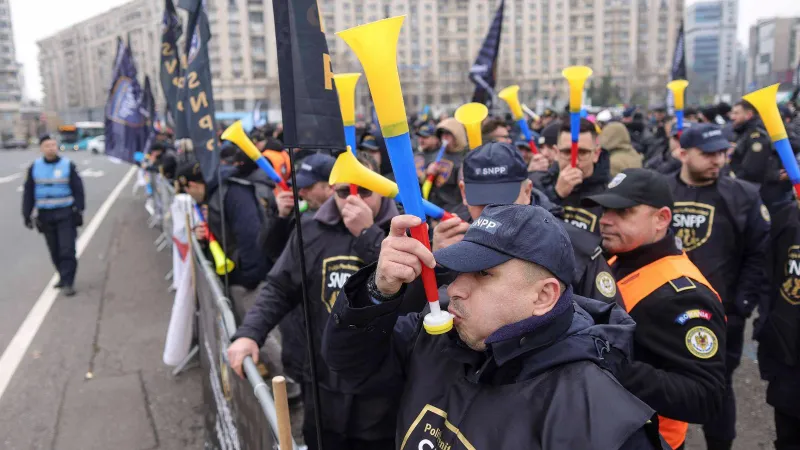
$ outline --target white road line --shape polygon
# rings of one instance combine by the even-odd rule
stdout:
[[[56,272],[50,280],[0,358],[0,397],[1,399],[11,379],[25,355],[31,343],[58,295],[58,290],[53,287],[58,277]],[[88,225],[81,234],[76,243],[76,257],[80,257],[123,189],[129,183],[136,170],[135,166],[131,168],[110,194],[98,210]]]
[[[0,177],[0,184],[2,184],[10,182],[19,178],[23,175],[20,171],[19,173],[15,173],[4,177]]]

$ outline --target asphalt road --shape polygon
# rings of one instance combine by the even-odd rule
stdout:
[[[26,150],[0,151],[0,227],[0,240],[5,257],[0,264],[0,306],[0,351],[5,348],[54,272],[43,236],[24,227],[21,211],[22,188],[28,167],[39,155],[38,147]],[[97,210],[130,167],[125,164],[114,164],[105,157],[84,152],[76,153],[66,151],[65,156],[72,160],[82,174],[86,195],[86,211],[83,222],[87,225]],[[76,282],[76,289],[82,288],[80,275]]]
[[[143,195],[133,195],[131,183],[124,187],[80,257],[76,283],[76,297],[57,296],[0,398],[0,450],[51,449],[55,450],[122,449],[202,449],[204,442],[201,372],[195,368],[174,379],[161,360],[173,299],[164,276],[172,266],[170,252],[157,253],[153,243],[160,232],[148,228]],[[33,150],[0,153],[0,231],[5,259],[0,275],[0,353],[3,353],[54,273],[43,237],[22,227],[19,187],[23,181],[25,168],[39,153]],[[114,164],[102,156],[68,153],[83,174],[87,197],[86,222],[87,226],[101,206],[131,167],[125,164]]]

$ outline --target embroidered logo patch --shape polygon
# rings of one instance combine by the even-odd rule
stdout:
[[[711,237],[713,229],[713,223],[715,212],[715,207],[711,205],[695,202],[674,202],[672,227],[676,237],[680,238],[682,242],[682,248],[687,251],[691,251],[703,245]]]
[[[596,225],[598,220],[597,216],[590,211],[582,208],[568,206],[564,206],[564,221],[578,228],[591,232],[595,232]]]
[[[363,260],[354,256],[334,256],[323,260],[322,265],[322,301],[328,312],[330,312],[337,298],[340,291],[349,277],[363,267]]]
[[[596,281],[596,287],[600,293],[606,297],[611,298],[615,296],[617,291],[616,286],[615,279],[607,272],[603,271],[597,274]]]
[[[709,328],[702,326],[697,326],[690,329],[686,334],[685,341],[687,349],[695,356],[701,359],[709,359],[716,355],[718,348],[718,341],[716,336]]]
[[[766,222],[770,223],[771,222],[771,218],[768,210],[766,206],[762,204],[760,207],[760,211],[762,216]]]
[[[613,188],[617,186],[626,178],[626,174],[622,173],[620,173],[615,176],[608,185],[609,189]]]
[[[691,310],[688,310],[678,316],[675,320],[676,324],[683,325],[689,320],[698,318],[703,319],[707,321],[711,321],[712,314],[706,310],[695,309]]]

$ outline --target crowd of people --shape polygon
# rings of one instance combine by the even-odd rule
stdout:
[[[731,449],[736,436],[736,408],[732,380],[746,340],[745,322],[758,309],[754,335],[762,377],[769,382],[766,402],[775,408],[776,449],[800,449],[800,333],[800,210],[787,176],[753,105],[744,101],[685,111],[685,126],[679,131],[666,108],[626,108],[618,118],[609,110],[580,119],[577,164],[571,165],[570,118],[549,108],[531,123],[536,145],[532,149],[510,117],[488,117],[482,124],[483,145],[469,150],[465,127],[454,118],[411,117],[419,184],[434,176],[429,200],[458,217],[430,222],[431,251],[406,235],[420,220],[402,213],[402,204],[360,186],[354,196],[350,184],[328,182],[336,160],[330,152],[283,148],[281,126],[256,127],[248,136],[285,181],[294,172],[297,193],[309,208],[299,216],[304,247],[298,247],[292,192],[282,189],[233,143],[222,140],[220,172],[207,183],[191,153],[177,154],[169,135],[160,135],[151,149],[149,170],[160,171],[203,207],[207,221],[194,229],[201,243],[214,234],[235,266],[225,281],[240,325],[226,354],[233,370],[241,376],[244,357],[251,356],[269,373],[290,378],[290,407],[303,410],[303,422],[295,425],[294,438],[314,449],[320,432],[325,449],[462,448],[683,449],[688,423],[702,424],[708,450]],[[418,278],[423,265],[435,267],[441,301],[454,317],[455,331],[440,336],[428,335],[420,326],[426,307],[424,288]],[[369,170],[393,179],[386,145],[375,124],[358,123],[358,161]],[[311,374],[301,302],[304,286],[309,303],[317,372]],[[791,105],[780,106],[794,150],[800,151],[800,117]],[[319,382],[321,430],[315,428],[311,381]]]

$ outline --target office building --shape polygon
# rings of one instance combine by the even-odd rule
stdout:
[[[800,18],[771,18],[760,20],[750,28],[747,70],[747,83],[748,91],[776,83],[791,83],[794,73],[798,56],[798,37]]]
[[[569,91],[560,70],[574,64],[591,66],[596,73],[588,85],[599,85],[606,75],[619,92],[616,101],[663,102],[675,40],[682,16],[683,0],[507,0],[497,71],[499,88],[512,84],[520,84],[522,101],[534,107],[538,104],[564,105]],[[467,0],[320,0],[320,9],[334,72],[362,71],[359,63],[346,44],[333,33],[338,30],[395,15],[407,15],[398,46],[398,65],[409,114],[430,105],[439,113],[469,101],[475,88],[467,77],[500,1]],[[116,36],[130,33],[140,75],[146,73],[157,80],[162,2],[158,0],[137,0],[71,27],[39,43],[46,111],[57,111],[67,122],[100,118],[110,82],[111,59]],[[222,119],[231,119],[247,113],[260,101],[272,119],[277,120],[280,104],[274,22],[271,0],[207,0],[212,36],[209,49],[216,110]],[[370,109],[366,80],[361,81],[358,88],[357,113],[368,116]],[[164,103],[157,88],[159,105]]]
[[[0,140],[15,138],[25,138],[20,122],[20,106],[22,99],[22,66],[17,62],[14,41],[9,0],[0,0]]]
[[[735,93],[738,61],[736,36],[738,16],[738,0],[701,1],[687,7],[685,17],[686,54],[688,75],[692,82],[690,89],[691,97],[704,97],[710,101],[713,96],[730,96]]]

